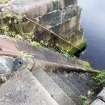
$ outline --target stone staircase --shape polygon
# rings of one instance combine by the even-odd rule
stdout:
[[[14,74],[8,81],[1,85],[0,90],[0,105],[81,105],[81,101],[80,96],[82,95],[86,95],[89,88],[89,86],[88,86],[81,81],[83,80],[78,77],[79,78],[75,78],[77,74],[73,73],[68,74],[66,73],[59,73],[47,72],[41,69],[34,69],[32,72],[32,74],[29,70],[25,69],[23,70],[19,70],[16,72]],[[86,77],[85,78],[86,80]],[[78,82],[79,81],[81,82]]]
[[[42,85],[43,83],[43,85],[49,92],[52,97],[61,105],[68,105],[68,102],[72,103],[70,105],[74,104],[72,102],[72,101],[77,105],[81,105],[81,100],[80,96],[86,96],[87,94],[87,92],[90,88],[87,82],[90,79],[86,77],[89,77],[85,75],[87,74],[83,74],[82,75],[80,79],[79,75],[80,77],[80,74],[72,73],[69,74],[65,73],[60,73],[46,72],[42,70],[34,70],[36,71],[32,71],[33,75],[39,80]],[[65,98],[62,103],[60,99],[60,103],[61,102],[60,104],[58,99],[57,101],[57,97],[59,97],[60,96],[64,96],[66,99],[65,101]],[[65,93],[60,92],[62,91]],[[67,101],[67,100],[68,99],[70,100]],[[61,95],[59,94],[62,93]],[[84,75],[84,77],[82,76]]]
[[[45,88],[49,93],[56,101],[59,105],[75,105],[75,104],[67,95],[54,81],[51,77],[47,75],[47,73],[42,70],[38,70],[34,72],[34,75]]]
[[[0,63],[5,65],[6,66],[2,65],[0,66],[5,68],[1,71],[0,78],[2,73],[3,75],[7,71],[4,69],[8,68],[10,72],[10,75],[12,71],[12,75],[7,78],[8,80],[4,83],[0,84],[0,105],[81,105],[81,100],[80,96],[83,95],[87,95],[88,90],[91,88],[88,83],[89,83],[89,75],[86,73],[77,73],[71,72],[67,73],[67,67],[65,71],[65,67],[57,68],[54,64],[54,63],[60,66],[61,65],[69,65],[77,67],[83,67],[83,65],[79,62],[81,61],[74,58],[67,58],[60,54],[51,50],[44,48],[37,48],[29,46],[27,43],[25,45],[25,41],[19,41],[17,45],[17,49],[18,48],[25,53],[26,52],[33,55],[34,56],[28,59],[26,57],[22,59],[21,58],[5,57],[1,56],[0,58],[1,62]],[[21,64],[20,60],[22,60],[22,65],[19,66],[18,63]],[[18,62],[13,62],[15,61],[20,61]],[[18,69],[13,69],[16,68]]]
[[[44,44],[46,44],[51,48],[57,47],[57,49],[63,49],[67,51],[73,48],[75,48],[79,50],[79,47],[86,42],[83,33],[83,31],[80,26],[80,20],[81,8],[78,6],[77,1],[77,0],[38,0],[30,0],[30,2],[27,1],[29,0],[10,0],[10,2],[2,7],[1,5],[0,7],[0,11],[4,10],[3,11],[5,15],[6,10],[7,11],[11,13],[12,11],[13,15],[17,15],[16,14],[24,18],[20,25],[14,23],[11,25],[16,27],[11,27],[9,28],[17,32],[18,31],[20,35],[21,34],[22,34],[19,30],[22,30],[23,33],[34,33],[34,34],[29,36],[32,40],[40,42],[43,40]],[[8,19],[9,18],[5,17],[4,16],[0,19],[5,21],[6,18]],[[5,23],[4,21],[4,23],[8,25],[8,23]],[[27,34],[26,37],[27,39]]]

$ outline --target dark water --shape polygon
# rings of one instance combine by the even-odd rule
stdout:
[[[85,35],[87,39],[88,45],[88,46],[85,53],[81,55],[81,58],[90,62],[91,62],[91,63],[94,68],[101,69],[105,69],[105,0],[78,0],[78,2],[81,8],[82,8],[81,25],[84,29],[85,31]]]

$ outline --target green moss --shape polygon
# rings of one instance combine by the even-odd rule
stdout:
[[[39,44],[41,43],[35,42],[37,41],[32,41],[31,44],[31,46],[36,47],[42,46]]]
[[[8,2],[10,0],[0,0],[0,4],[3,4]]]
[[[79,57],[80,53],[84,50],[85,50],[85,49],[87,45],[85,41],[82,43],[78,46],[77,46],[79,49],[73,47],[69,50],[65,50],[65,48],[61,47],[55,47],[55,48],[58,52],[62,54],[66,57],[69,58],[67,57],[71,57],[75,56]],[[84,61],[84,67],[89,68],[91,68],[91,65],[89,63],[85,63]]]
[[[97,74],[98,75],[93,76],[93,80],[94,80],[98,88],[99,87],[105,87],[105,71],[103,71]]]
[[[89,105],[88,100],[89,99],[85,96],[81,96],[81,105]]]
[[[0,13],[1,17],[0,24],[0,34],[4,34],[10,36],[10,37],[14,37],[14,39],[17,35],[17,34],[23,33],[19,31],[22,31],[20,30],[19,29],[17,33],[16,26],[17,25],[19,25],[22,21],[22,16],[14,14],[11,12],[5,11],[7,12],[4,12]],[[21,33],[19,33],[19,32],[20,32]]]
[[[92,76],[92,85],[93,85],[92,89],[94,93],[95,94],[93,94],[95,98],[97,95],[98,93],[99,95],[99,93],[103,88],[104,86],[105,88],[105,71],[101,71],[95,75]]]
[[[91,70],[92,69],[92,65],[88,62],[84,61],[82,61],[82,63],[85,69],[87,70]]]
[[[75,56],[79,56],[80,54],[85,49],[87,45],[86,42],[81,43],[79,46],[77,46],[77,48],[75,48],[73,47],[73,48],[71,48],[68,52],[71,56],[74,56],[75,55]],[[79,49],[78,49],[79,48]]]

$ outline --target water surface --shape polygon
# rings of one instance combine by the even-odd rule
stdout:
[[[93,68],[101,69],[105,69],[105,0],[78,0],[78,2],[81,8],[82,8],[81,25],[84,29],[85,33],[85,35],[87,39],[88,46],[85,53],[81,55],[81,57],[83,60],[87,60],[87,61],[91,62],[91,64],[95,67]]]

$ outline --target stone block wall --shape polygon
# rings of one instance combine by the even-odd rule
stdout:
[[[72,46],[73,45],[76,47],[80,47],[78,46],[82,44],[80,43],[84,43],[85,41],[83,38],[83,32],[81,31],[80,22],[80,16],[81,10],[79,6],[77,4],[77,0],[29,0],[11,0],[9,3],[9,9],[14,12],[18,14],[24,15],[31,20],[33,20],[31,21],[28,20],[25,21],[21,23],[22,29],[24,33],[29,33],[33,31],[34,35],[33,39],[40,42],[42,40],[48,43],[48,46],[53,47],[57,45],[58,46],[62,49],[62,48],[65,50],[69,50],[74,47]],[[17,29],[21,28],[16,24]],[[32,22],[32,21],[38,23],[36,24]],[[72,43],[72,45],[71,46],[71,41]]]
[[[69,6],[71,5],[75,5],[77,1],[78,0],[29,0],[31,1],[27,0],[10,0],[10,2],[9,2],[11,10],[15,11],[17,13],[26,14],[31,17],[44,16],[42,15],[48,14],[48,13],[53,11],[56,10],[60,10],[64,9],[64,8]]]

